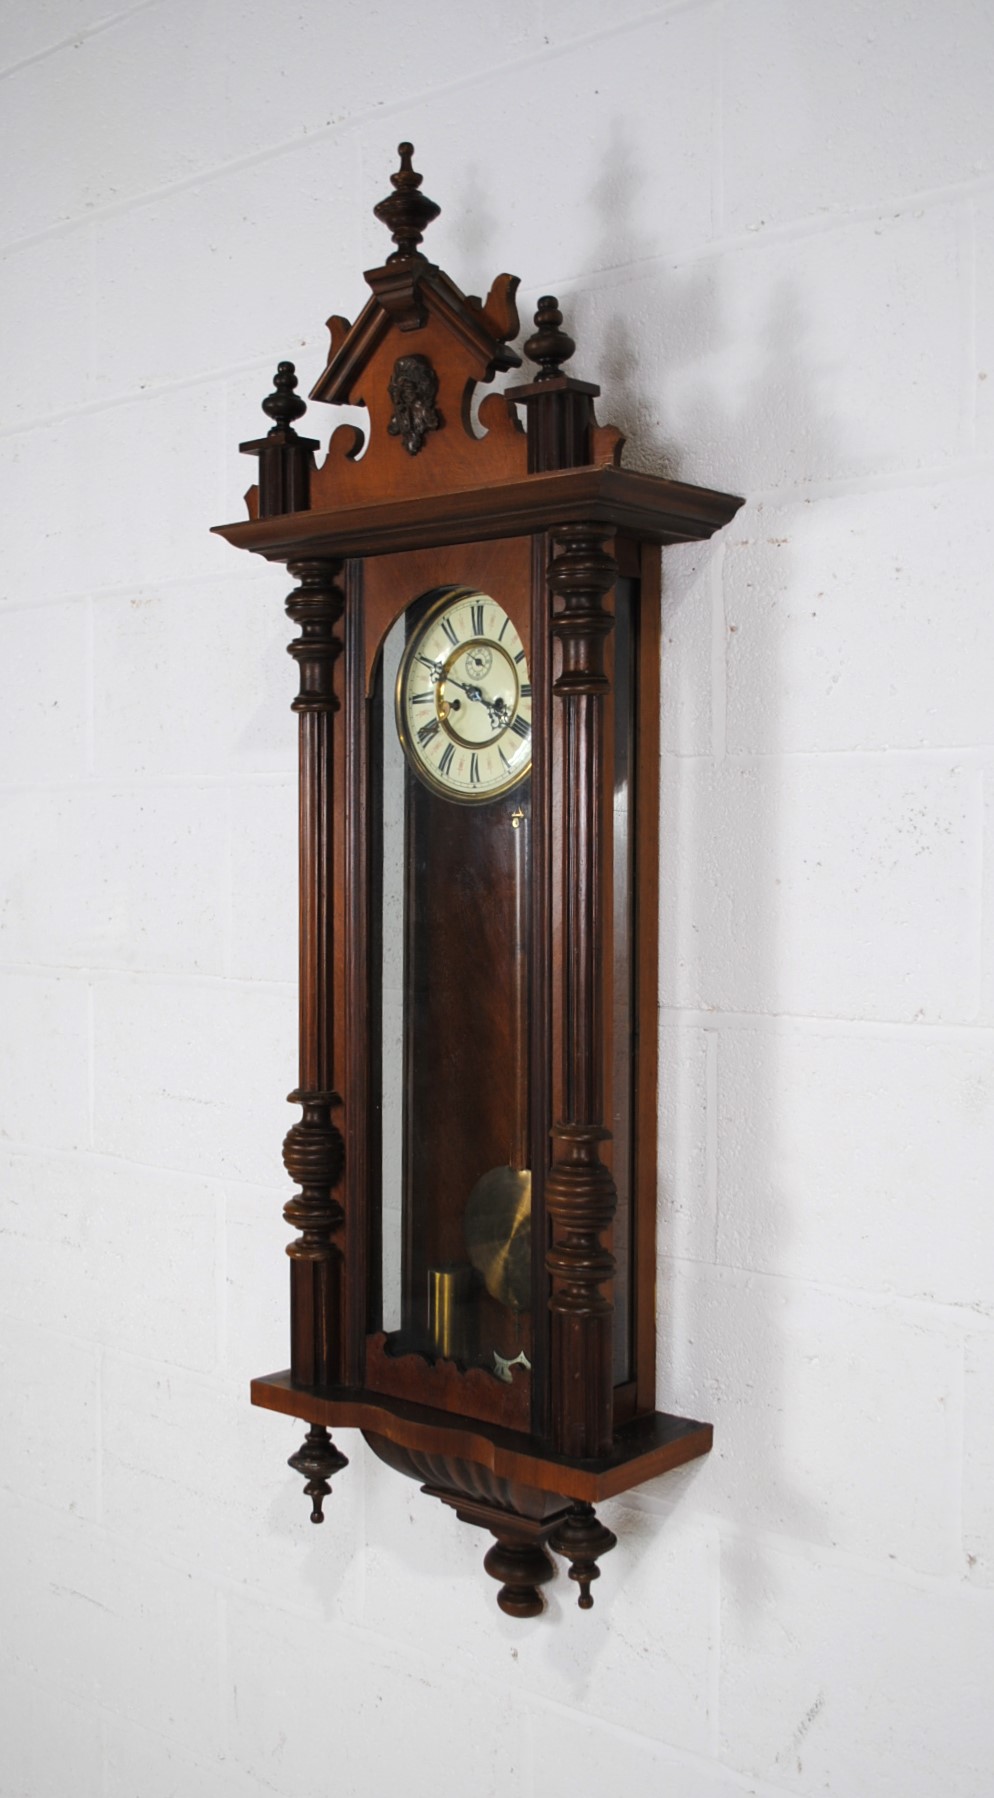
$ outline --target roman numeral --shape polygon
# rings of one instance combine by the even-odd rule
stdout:
[[[504,622],[499,633],[498,642],[502,642],[505,632],[507,629],[510,622],[509,616],[505,616]]]
[[[413,705],[423,704],[431,702],[433,695],[431,691],[412,694],[409,702]]]
[[[450,617],[446,617],[440,620],[441,628],[453,646],[458,645],[459,639]]]
[[[519,715],[513,721],[510,727],[513,733],[522,739],[527,738],[530,734],[530,724]]]
[[[439,761],[439,772],[443,775],[448,775],[454,756],[454,747],[450,742],[446,747]]]
[[[514,657],[515,663],[519,663],[523,661],[525,657],[525,650],[523,649]]]
[[[426,747],[438,733],[439,729],[438,719],[433,719],[419,728],[417,733],[418,741],[422,747]]]
[[[530,698],[532,695],[531,683],[523,683],[520,688],[520,696],[524,698]]]
[[[498,749],[500,757],[505,769],[510,773],[512,770],[512,765],[505,754],[502,746],[498,745]]]
[[[481,636],[484,634],[484,607],[482,602],[478,602],[473,604],[471,608],[472,628],[474,635]]]
[[[470,760],[470,780],[471,784],[479,784],[480,780],[479,761],[477,753],[472,753]]]

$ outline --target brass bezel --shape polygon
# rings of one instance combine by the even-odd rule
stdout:
[[[498,606],[507,618],[511,616],[497,599],[477,588],[454,585],[441,591],[425,613],[415,632],[404,646],[395,683],[395,720],[397,733],[409,767],[425,787],[454,803],[478,806],[487,804],[510,793],[530,776],[532,768],[531,754],[526,765],[502,783],[479,794],[457,791],[434,775],[413,749],[403,714],[403,692],[406,678],[413,658],[438,615],[464,600],[475,597]],[[526,651],[525,669],[529,667]],[[479,639],[489,644],[490,639]]]

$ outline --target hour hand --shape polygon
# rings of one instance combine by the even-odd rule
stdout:
[[[446,677],[443,662],[433,660],[418,652],[415,658],[430,671],[433,684],[438,686]]]

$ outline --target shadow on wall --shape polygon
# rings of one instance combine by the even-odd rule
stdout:
[[[660,1248],[672,1273],[660,1289],[659,1406],[715,1422],[713,1455],[647,1487],[636,1501],[645,1509],[687,1510],[829,1544],[833,1532],[817,1474],[834,1449],[813,1446],[810,1464],[802,1458],[812,1438],[790,1371],[810,1357],[808,1324],[797,1303],[768,1280],[750,1282],[735,1243],[753,1235],[722,1210],[722,1156],[735,1140],[722,1126],[723,1110],[746,1118],[752,1135],[750,1204],[761,1214],[787,1204],[779,1179],[775,1113],[759,1097],[778,1091],[779,1040],[773,1032],[755,1033],[754,1077],[744,1091],[724,1092],[721,1048],[728,1027],[685,1026],[676,1033],[687,1042],[674,1067],[673,1140],[662,1140]],[[634,242],[630,197],[644,179],[619,123],[604,148],[601,175],[590,197],[599,228],[584,262],[602,272],[642,258],[642,266],[578,285],[564,300],[568,326],[579,342],[575,368],[602,385],[599,416],[626,431],[628,467],[742,491],[770,483],[771,446],[782,437],[784,419],[796,421],[793,440],[779,449],[793,487],[842,462],[838,426],[821,401],[823,369],[804,366],[807,323],[796,289],[786,279],[773,286],[745,344],[734,290],[739,252],[662,263],[660,243]],[[730,631],[745,627],[758,595],[733,582],[734,616],[728,611],[728,571],[747,543],[765,539],[764,505],[748,505],[714,545],[680,552],[663,565],[663,638],[682,660],[663,683],[672,700],[685,682],[711,686],[711,729],[703,741],[671,739],[663,779],[661,989],[668,1021],[679,1026],[679,1013],[775,1013],[783,1007],[786,943],[780,939],[778,895],[786,868],[785,823],[768,765],[725,754],[726,653]],[[700,1158],[679,1137],[696,1133],[693,1043],[703,1050],[709,1117]],[[727,1573],[756,1605],[760,1570],[750,1553],[734,1544],[726,1554]],[[710,659],[693,649],[703,638],[683,609],[713,606]],[[668,388],[678,387],[683,424],[674,431],[666,403]],[[679,719],[700,715],[699,693],[676,706]],[[778,579],[789,587],[789,550],[780,545]],[[790,1237],[790,1217],[779,1217],[775,1234],[782,1247]]]

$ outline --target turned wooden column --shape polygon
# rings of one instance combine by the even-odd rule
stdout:
[[[602,981],[608,949],[600,899],[608,881],[603,862],[609,849],[605,821],[605,698],[611,689],[604,665],[605,639],[614,621],[602,602],[616,580],[616,564],[604,547],[605,531],[596,524],[576,523],[555,528],[547,583],[555,600],[563,602],[550,621],[561,646],[561,666],[553,684],[554,701],[563,707],[560,805],[563,827],[562,1091],[565,1115],[552,1127],[552,1166],[545,1185],[551,1242],[545,1263],[552,1280],[550,1361],[554,1446],[558,1452],[582,1458],[601,1455],[610,1449],[613,1432],[612,1305],[603,1289],[614,1273],[613,1255],[600,1243],[617,1207],[613,1175],[600,1158],[601,1144],[611,1136],[604,1123]]]
[[[341,1104],[335,1088],[333,1060],[333,998],[332,867],[334,818],[332,809],[333,715],[340,705],[334,690],[335,667],[343,645],[334,633],[345,603],[336,579],[343,565],[339,561],[315,560],[289,564],[289,572],[298,583],[285,608],[301,633],[288,647],[300,671],[300,690],[292,705],[299,718],[299,1085],[289,1098],[302,1106],[302,1118],[288,1131],[283,1152],[288,1174],[302,1189],[286,1205],[284,1217],[300,1234],[286,1249],[291,1261],[291,1370],[295,1381],[305,1385],[330,1384],[338,1377],[340,1356],[342,1254],[335,1239],[345,1219],[341,1205],[333,1195],[343,1173],[344,1141],[331,1112]]]
[[[303,1386],[327,1386],[340,1379],[343,1326],[343,1256],[338,1238],[345,1216],[335,1192],[343,1173],[345,1143],[332,1114],[340,1105],[334,1074],[333,913],[333,718],[340,705],[334,689],[336,663],[344,645],[334,632],[343,610],[344,596],[336,581],[342,570],[341,560],[317,559],[287,564],[298,585],[285,606],[301,634],[287,647],[299,668],[300,688],[292,708],[299,718],[299,1085],[288,1097],[302,1106],[302,1116],[285,1137],[282,1156],[290,1177],[301,1188],[285,1206],[284,1219],[300,1233],[290,1244],[291,1374]],[[320,1523],[330,1475],[348,1463],[322,1426],[315,1426],[289,1464],[309,1477],[304,1491],[313,1499],[312,1521]]]

